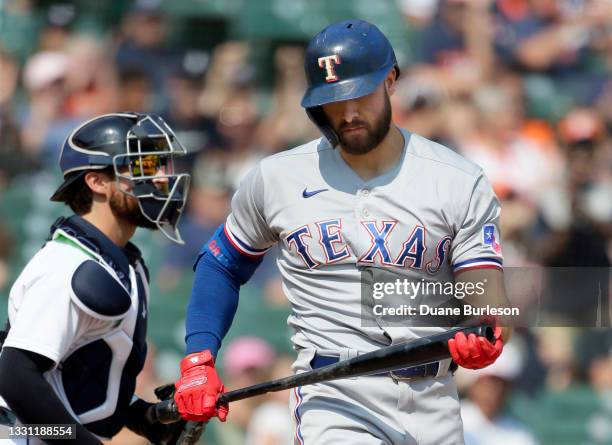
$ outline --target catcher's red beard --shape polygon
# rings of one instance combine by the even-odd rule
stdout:
[[[112,212],[116,218],[121,219],[135,226],[150,229],[155,229],[157,228],[156,224],[145,217],[140,208],[137,198],[115,189],[112,193],[109,203]]]

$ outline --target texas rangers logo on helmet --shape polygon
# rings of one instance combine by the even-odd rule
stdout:
[[[326,82],[334,82],[340,79],[339,78],[335,71],[334,66],[337,64],[341,64],[341,60],[339,54],[335,54],[327,56],[319,57],[318,64],[320,68],[325,68],[326,72],[326,79],[325,77]]]

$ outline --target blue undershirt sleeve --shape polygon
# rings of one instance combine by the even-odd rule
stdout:
[[[210,240],[204,245],[194,265],[195,277],[186,317],[186,353],[191,354],[207,349],[216,357],[222,341],[231,326],[238,304],[239,289],[241,285],[247,282],[261,262],[263,257],[255,258],[245,256],[232,245],[227,236],[222,225],[217,230]]]

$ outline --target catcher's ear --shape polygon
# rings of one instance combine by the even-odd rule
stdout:
[[[98,171],[90,171],[85,174],[84,179],[85,184],[95,193],[105,195],[107,195],[110,190],[110,186],[111,180],[110,176],[104,172]]]

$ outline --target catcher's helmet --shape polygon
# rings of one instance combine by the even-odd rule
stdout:
[[[308,86],[301,102],[308,115],[334,147],[338,142],[337,136],[327,121],[321,108],[324,104],[358,98],[372,93],[384,80],[391,69],[395,69],[399,77],[399,69],[392,46],[383,33],[374,25],[362,20],[345,20],[326,27],[311,40],[306,51],[305,60],[305,69]]]
[[[177,225],[186,201],[190,179],[190,175],[174,173],[174,156],[184,155],[186,151],[170,128],[160,117],[150,114],[128,113],[115,113],[97,117],[82,124],[71,133],[63,144],[60,154],[59,163],[65,180],[50,199],[54,201],[66,201],[74,185],[78,183],[88,171],[112,167],[117,181],[121,179],[132,181],[133,189],[124,192],[137,199],[142,214],[157,226],[164,235],[173,241],[182,243]],[[153,179],[167,178],[167,185],[160,186],[155,184]]]

